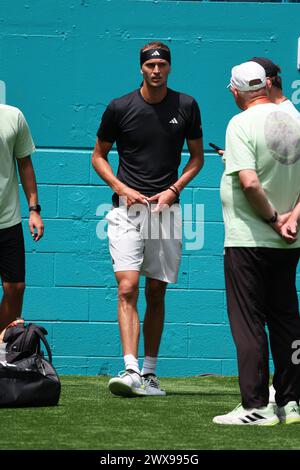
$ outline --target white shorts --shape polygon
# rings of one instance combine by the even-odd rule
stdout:
[[[109,246],[110,252],[112,259],[114,272],[125,271],[139,271],[141,275],[169,283],[175,283],[177,280],[181,257],[182,247],[182,216],[179,204],[175,204],[170,207],[166,207],[162,212],[158,213],[150,212],[156,204],[150,205],[135,204],[128,208],[125,206],[114,208],[107,214]]]

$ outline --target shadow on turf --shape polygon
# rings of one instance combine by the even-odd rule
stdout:
[[[222,395],[222,397],[227,396],[240,396],[240,392],[208,392],[210,393],[206,392],[198,391],[200,392],[188,391],[170,391],[166,390],[167,394],[167,396],[218,396]]]
[[[222,395],[222,397],[229,396],[235,396],[239,397],[241,393],[235,392],[226,392],[222,393],[218,392],[213,392],[207,393],[209,392],[204,392],[198,391],[200,392],[188,391],[170,391],[166,390],[167,396],[166,394],[167,397],[174,396],[209,396],[213,397],[214,396],[218,396]],[[127,397],[110,394],[113,398],[118,398],[125,399],[123,398],[129,399],[127,398],[133,399],[146,398],[148,397],[138,396],[127,396]],[[163,396],[161,397],[155,396],[155,398],[166,398]]]

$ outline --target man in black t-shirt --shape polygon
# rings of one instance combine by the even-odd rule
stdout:
[[[164,301],[167,283],[176,282],[181,258],[181,210],[179,204],[179,194],[203,167],[203,154],[201,120],[199,108],[193,97],[167,89],[167,80],[170,72],[171,58],[169,47],[159,42],[154,42],[144,46],[140,53],[141,72],[144,78],[141,88],[110,102],[102,117],[92,160],[93,167],[99,175],[113,190],[113,208],[106,217],[108,221],[109,246],[118,287],[118,315],[125,366],[125,373],[109,381],[109,388],[112,394],[126,396],[165,395],[155,374],[157,359],[164,321]],[[145,293],[147,305],[143,328],[145,357],[141,371],[138,364],[138,348],[140,324],[136,306],[139,289],[139,278],[141,274],[146,276]],[[108,161],[108,154],[115,142],[120,159],[116,177]],[[180,177],[178,173],[183,145],[186,139],[190,157]]]

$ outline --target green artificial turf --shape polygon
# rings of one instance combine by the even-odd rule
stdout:
[[[300,425],[266,427],[250,426],[226,426],[212,424],[212,417],[229,411],[238,404],[240,397],[236,378],[222,377],[198,377],[174,379],[162,379],[162,385],[167,391],[167,397],[125,398],[111,396],[107,388],[108,377],[63,376],[62,381],[62,393],[59,406],[44,408],[0,409],[0,449],[40,449],[57,450],[62,449],[83,450],[100,449],[123,450],[127,449],[160,450],[245,449],[300,449]]]

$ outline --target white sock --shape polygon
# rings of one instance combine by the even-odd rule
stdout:
[[[6,347],[7,343],[2,342],[1,344],[0,342],[0,361],[5,361],[6,359]]]
[[[157,361],[157,357],[155,357],[145,356],[143,364],[142,372],[141,370],[142,375],[149,374],[155,374],[156,365]]]
[[[133,370],[139,374],[140,374],[140,371],[138,363],[138,359],[131,354],[128,354],[124,356],[125,368],[126,370],[130,369]]]

